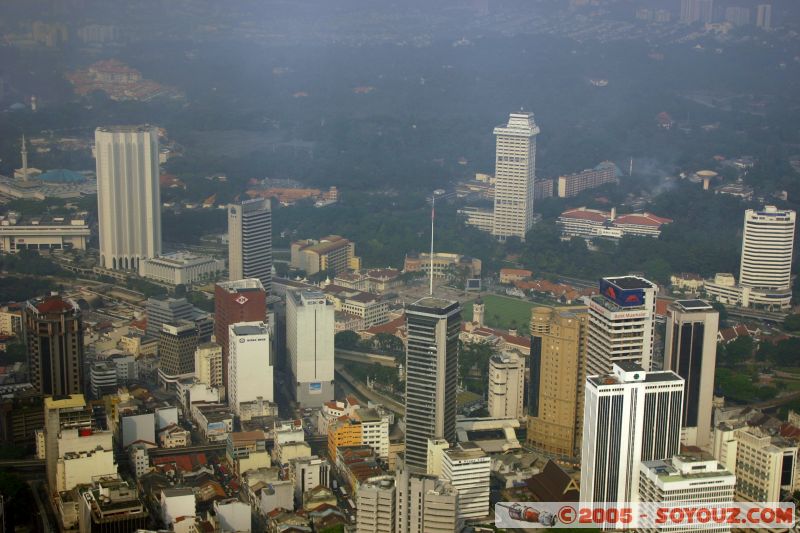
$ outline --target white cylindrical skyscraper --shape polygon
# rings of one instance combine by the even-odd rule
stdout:
[[[785,289],[791,286],[791,274],[795,221],[795,212],[790,210],[780,210],[773,206],[767,206],[760,210],[749,209],[745,212],[740,273],[739,282],[741,286],[762,289]]]
[[[100,252],[100,265],[107,269],[138,270],[140,260],[158,256],[161,252],[161,221],[159,179],[159,150],[157,128],[147,125],[137,126],[98,127],[95,134]]]

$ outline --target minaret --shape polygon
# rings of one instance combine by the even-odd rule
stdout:
[[[23,133],[22,140],[22,147],[21,151],[22,165],[23,181],[27,181],[28,177],[28,163],[26,141]]]

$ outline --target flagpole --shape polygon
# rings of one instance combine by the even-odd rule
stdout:
[[[433,277],[434,273],[433,269],[434,261],[434,232],[435,210],[435,202],[436,192],[434,191],[432,195],[431,227],[431,235],[430,258],[430,282],[429,295],[433,297]]]

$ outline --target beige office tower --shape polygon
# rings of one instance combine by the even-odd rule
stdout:
[[[496,160],[493,235],[504,242],[508,237],[516,236],[524,240],[527,232],[533,224],[533,213],[536,143],[536,137],[540,131],[534,120],[533,113],[522,112],[510,114],[507,124],[498,126],[493,130],[496,137]]]
[[[367,480],[359,488],[357,498],[357,518],[356,533],[395,533],[396,515],[395,517],[396,499],[395,480],[393,476],[378,476]]]
[[[523,408],[524,402],[525,360],[514,352],[496,354],[490,357],[489,368],[488,409],[490,418],[501,419],[519,419],[525,416]]]
[[[396,531],[404,533],[453,533],[460,530],[460,521],[458,517],[458,494],[456,490],[451,484],[432,475],[415,473],[406,468],[402,455],[398,460],[398,466],[395,477],[397,503],[396,510]]]
[[[578,307],[567,309],[557,309],[546,307],[538,307],[533,309],[530,327],[531,335],[531,347],[528,404],[528,423],[527,438],[529,445],[540,451],[571,461],[577,460],[580,456],[583,420],[584,386],[588,323],[588,311],[586,307]]]
[[[110,269],[138,271],[140,260],[152,258],[161,255],[161,208],[159,182],[159,154],[158,131],[154,126],[138,126],[97,127],[95,135],[100,266]]]
[[[682,444],[707,448],[711,440],[711,422],[719,314],[708,302],[701,300],[676,300],[668,307],[667,314],[666,340],[664,360],[664,369],[673,371],[685,380],[685,391],[682,422]]]

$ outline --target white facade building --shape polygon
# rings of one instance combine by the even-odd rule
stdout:
[[[767,206],[760,210],[749,209],[745,213],[739,283],[743,287],[749,287],[751,291],[750,299],[752,304],[788,307],[791,299],[791,274],[796,213],[790,210],[780,210],[773,206]]]
[[[305,492],[318,486],[323,486],[328,487],[330,484],[331,466],[327,459],[316,456],[310,456],[293,459],[289,463],[289,469],[291,478],[294,483],[294,497],[296,502],[302,502],[302,497]]]
[[[61,217],[53,217],[46,219],[34,219],[22,221],[10,214],[6,216],[0,216],[0,253],[14,253],[24,250],[85,250],[92,231],[83,218],[66,219]]]
[[[218,500],[213,503],[214,512],[218,521],[221,533],[242,533],[251,531],[251,507],[246,503],[241,501],[237,498],[231,498],[224,500]]]
[[[507,124],[498,126],[493,130],[496,137],[496,157],[493,235],[503,242],[507,237],[515,236],[524,240],[527,232],[533,224],[534,181],[535,177],[536,137],[540,131],[534,120],[533,113],[522,113],[511,113]]]
[[[160,503],[161,509],[161,519],[168,527],[173,526],[179,518],[186,517],[194,517],[196,514],[196,498],[194,492],[191,488],[166,488],[161,491]]]
[[[140,262],[139,271],[140,276],[172,285],[190,285],[197,282],[212,280],[225,269],[225,261],[206,256],[201,256],[186,252],[176,252],[149,259]]]
[[[727,470],[715,460],[707,460],[684,456],[675,456],[669,459],[642,462],[639,489],[639,496],[650,516],[656,516],[655,509],[661,505],[686,505],[711,504],[718,506],[733,503],[736,478],[732,472]],[[702,530],[720,533],[730,532],[731,528],[729,524],[703,526]],[[690,533],[699,531],[696,526],[692,528],[668,527],[670,533]],[[643,533],[656,533],[663,528],[636,528]]]
[[[714,429],[713,456],[726,468],[736,475],[735,495],[737,500],[756,502],[780,502],[781,491],[794,492],[797,488],[797,458],[799,449],[797,443],[770,433],[757,426],[751,427],[745,422],[722,422]]]
[[[634,276],[604,278],[600,280],[599,294],[588,299],[589,309],[589,324],[587,342],[587,375],[598,375],[610,373],[614,362],[629,361],[639,364],[646,371],[651,369],[655,332],[655,310],[657,286],[646,279]]]
[[[70,490],[80,484],[90,484],[93,477],[104,475],[116,475],[117,469],[114,459],[114,450],[112,440],[112,431],[94,432],[90,430],[66,429],[61,431],[58,440],[58,457],[56,467],[56,487],[50,487],[52,491],[60,492]]]
[[[700,300],[677,300],[669,306],[667,312],[666,343],[664,359],[664,369],[673,371],[685,380],[684,410],[682,420],[682,444],[707,448],[711,439],[711,422],[717,343],[717,334],[719,327],[719,313],[707,302]]]
[[[289,364],[295,383],[294,392],[296,401],[307,407],[321,407],[324,403],[333,399],[334,393],[334,307],[327,300],[322,292],[314,290],[304,290],[287,294],[286,342]]]
[[[137,479],[141,476],[150,471],[148,445],[144,443],[138,443],[128,447],[128,452],[129,464],[134,474]]]
[[[256,198],[228,206],[228,258],[229,280],[234,281],[244,279],[255,278],[259,279],[268,293],[271,293],[272,247],[272,223],[270,199]]]
[[[503,419],[511,418],[518,419],[524,417],[523,405],[525,374],[525,361],[515,353],[509,352],[490,357],[489,368],[488,409],[490,418]]]
[[[443,479],[448,481],[458,493],[458,515],[460,519],[465,520],[481,518],[489,514],[491,459],[482,449],[472,442],[461,442],[453,448],[433,447],[434,453],[441,453],[440,463],[441,473],[434,472]]]
[[[361,444],[370,446],[378,457],[385,461],[388,459],[389,451],[389,415],[381,413],[376,409],[371,408],[354,410],[352,417],[361,423],[362,436]]]
[[[98,128],[95,133],[96,168],[98,195],[98,216],[100,251],[100,266],[105,268],[138,271],[140,261],[158,256],[161,252],[161,208],[159,182],[158,137],[157,128],[150,126],[121,126]]]
[[[588,377],[585,386],[585,408],[581,468],[580,501],[588,505],[606,502],[637,502],[641,462],[672,457],[679,452],[684,381],[672,371],[646,372],[631,362],[614,363],[613,373]]]
[[[240,415],[240,404],[256,401],[260,399],[270,402],[274,402],[274,389],[272,353],[270,342],[270,329],[264,322],[243,322],[229,326],[229,365],[228,392],[229,404],[234,413]]]

